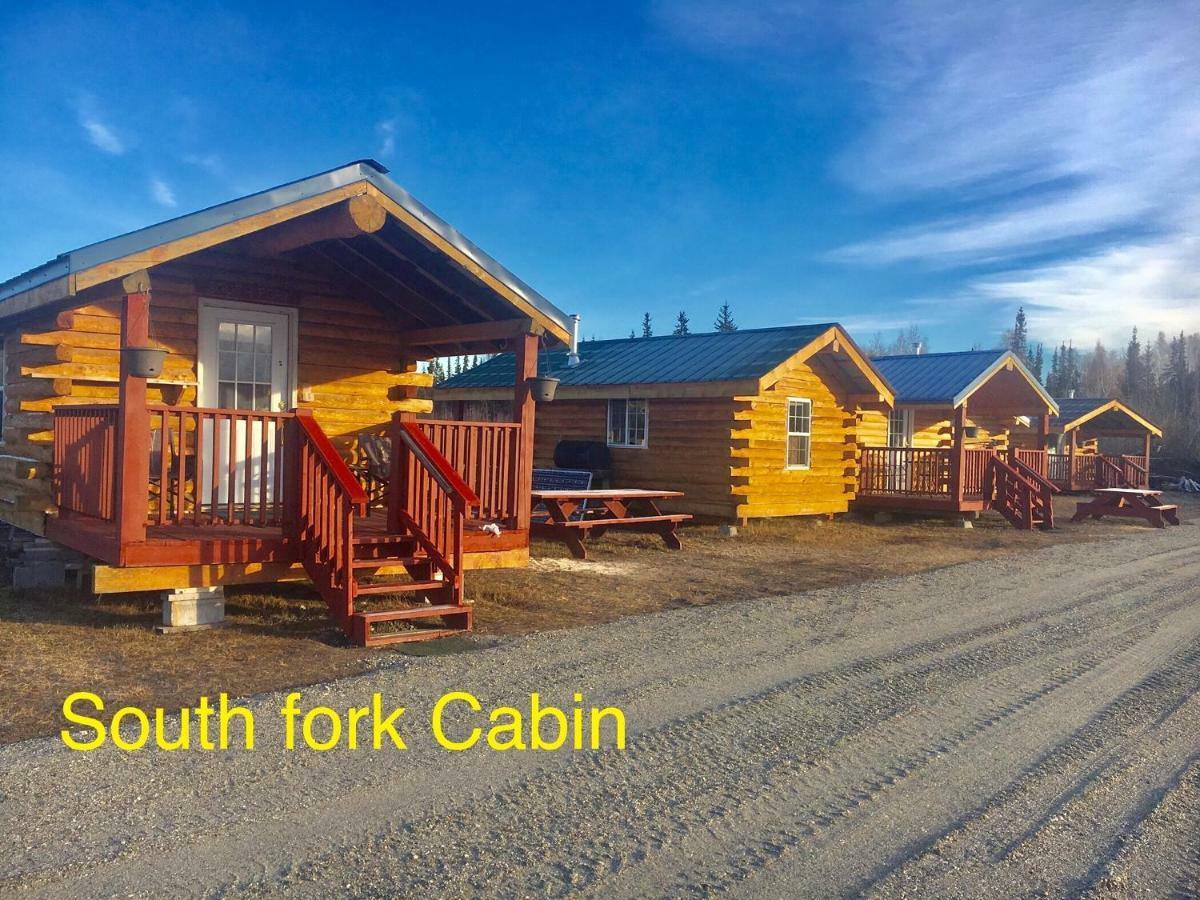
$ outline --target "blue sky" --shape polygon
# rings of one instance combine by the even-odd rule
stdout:
[[[742,327],[837,319],[863,340],[915,322],[940,350],[993,345],[1023,302],[1035,339],[1123,342],[1132,323],[1150,331],[1200,330],[1200,5],[1195,2],[965,5],[960,2],[742,3],[660,1],[651,3],[395,4],[386,11],[301,4],[26,4],[0,12],[0,277],[8,277],[67,249],[362,157],[380,159],[401,184],[566,311],[582,313],[585,336],[624,336],[648,309],[661,332],[683,308],[700,331],[727,300]]]

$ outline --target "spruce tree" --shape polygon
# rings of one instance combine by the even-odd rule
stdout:
[[[733,318],[730,306],[727,302],[720,307],[718,316],[714,324],[714,330],[718,332],[732,332],[737,330],[737,326]]]
[[[690,333],[689,328],[689,320],[685,311],[680,310],[678,314],[675,326],[673,330],[673,335],[678,336],[688,335]]]
[[[641,327],[642,331],[641,337],[645,338],[653,337],[653,333],[651,321],[651,316],[649,312],[645,312],[643,318]]]
[[[1008,349],[1012,350],[1022,361],[1028,365],[1030,361],[1026,317],[1022,306],[1018,310],[1012,331],[1008,334]]]
[[[1044,363],[1044,348],[1042,343],[1038,343],[1033,353],[1031,363],[1031,368],[1034,375],[1040,382],[1042,380]]]

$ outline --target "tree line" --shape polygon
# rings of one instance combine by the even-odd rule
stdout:
[[[730,304],[724,302],[719,309],[711,330],[718,332],[730,332],[737,331],[738,327],[734,319]],[[631,329],[629,336],[630,339],[653,337],[654,333],[651,314],[647,311],[643,316],[640,329]],[[692,334],[690,327],[691,321],[685,310],[680,310],[677,315],[671,335],[676,336],[682,336]]]
[[[1169,335],[1162,331],[1150,339],[1135,326],[1123,350],[1109,348],[1100,340],[1089,350],[1080,350],[1071,340],[1061,341],[1046,358],[1044,344],[1030,341],[1024,312],[1022,307],[1016,314],[1013,327],[1004,333],[1004,345],[1018,355],[1056,398],[1070,397],[1120,399],[1163,428],[1162,455],[1200,458],[1200,332]]]

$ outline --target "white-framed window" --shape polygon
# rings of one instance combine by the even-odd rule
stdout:
[[[893,409],[889,413],[887,447],[911,447],[913,440],[913,409]]]
[[[805,398],[789,398],[787,406],[787,435],[786,468],[791,469],[809,469],[811,462],[811,443],[812,401]]]
[[[608,401],[608,445],[612,447],[646,448],[648,439],[648,404],[646,400],[623,399],[613,399]]]

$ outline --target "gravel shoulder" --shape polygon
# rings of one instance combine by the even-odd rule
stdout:
[[[1193,896],[1200,886],[1200,527],[1187,523],[1165,531],[1133,529],[1116,541],[1067,545],[892,579],[765,600],[670,611],[593,627],[510,639],[472,653],[401,661],[394,668],[303,690],[304,706],[360,707],[376,692],[408,708],[407,751],[280,751],[279,694],[254,698],[259,749],[253,752],[69,752],[56,737],[0,747],[0,894],[56,896],[215,894],[510,896],[581,894],[609,897],[733,894],[739,896]],[[446,752],[423,726],[436,699],[448,690],[470,690],[487,705],[527,705],[531,690],[564,707],[581,691],[590,703],[623,707],[630,729],[625,752]]]

